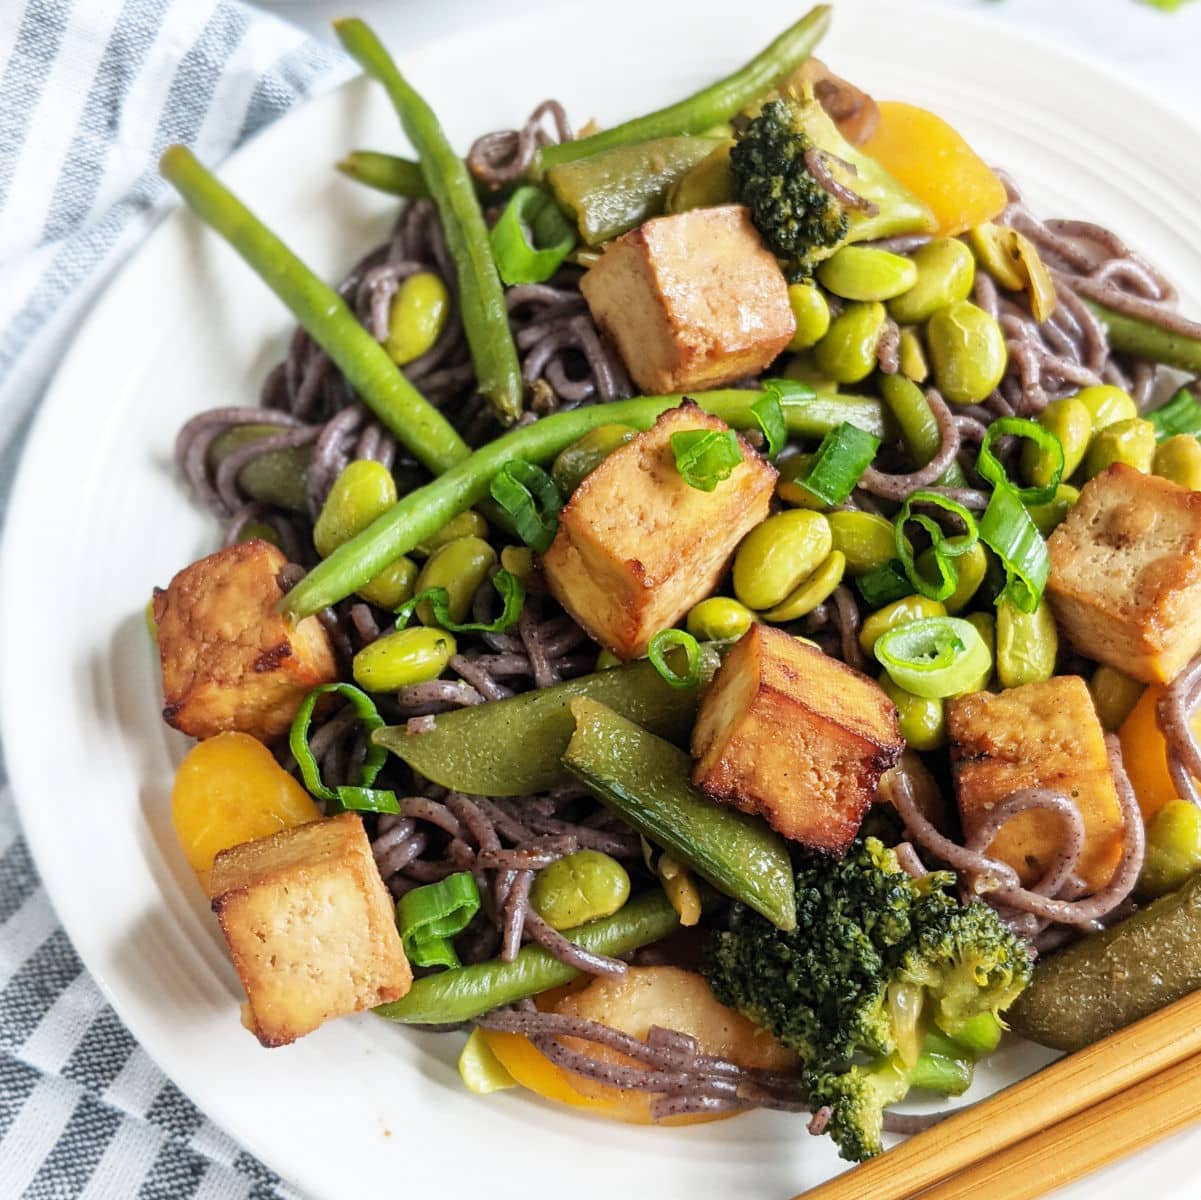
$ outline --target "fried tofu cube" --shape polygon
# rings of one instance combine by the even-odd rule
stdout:
[[[337,680],[337,666],[329,636],[315,616],[293,624],[275,608],[284,593],[277,579],[287,560],[281,551],[266,541],[257,539],[225,548],[180,570],[166,589],[155,589],[153,605],[157,625],[165,706],[162,713],[168,724],[194,737],[205,738],[232,729],[268,741],[286,732],[306,694],[315,686]]]
[[[1061,629],[1079,652],[1149,683],[1169,683],[1201,649],[1201,495],[1160,477],[1145,474],[1117,463],[1085,484],[1078,502],[1048,540],[1051,568],[1047,594]]]
[[[612,242],[579,284],[597,325],[614,341],[633,380],[643,392],[655,394],[712,388],[760,373],[785,349],[796,328],[785,279],[777,260],[763,245],[745,207],[728,205],[655,218]]]
[[[946,716],[957,797],[964,833],[971,839],[997,805],[1017,789],[1036,787],[1062,791],[1074,800],[1082,816],[1086,838],[1076,872],[1092,893],[1108,884],[1121,856],[1123,823],[1101,725],[1085,682],[1077,676],[1058,676],[1046,681],[1024,685],[997,693],[979,692],[946,701]],[[1047,809],[1022,812],[1001,827],[986,852],[1013,867],[1026,887],[1040,879],[1055,862],[1064,838],[1061,819]]]
[[[781,630],[757,623],[730,650],[701,702],[692,737],[693,782],[706,793],[749,813],[762,815],[779,834],[836,855],[845,853],[875,797],[882,774],[897,764],[904,748],[894,704],[875,681]]]
[[[642,655],[654,633],[675,623],[691,606],[712,592],[742,537],[767,516],[777,472],[740,438],[742,461],[711,493],[690,486],[679,473],[670,442],[672,434],[688,430],[727,431],[727,425],[688,401],[662,414],[654,426],[612,453],[581,482],[560,514],[558,533],[542,561],[548,585],[557,599],[594,638],[623,659]]]
[[[400,998],[408,992],[413,976],[396,926],[393,903],[377,869],[361,819],[352,812],[302,825],[223,851],[216,857],[211,876],[212,902],[248,1000],[250,1024],[262,1045],[270,1047],[287,1044],[319,1027],[323,1022]]]

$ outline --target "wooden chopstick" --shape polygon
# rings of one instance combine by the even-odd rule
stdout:
[[[1201,1053],[1201,992],[1195,992],[1089,1047],[1060,1059],[1026,1079],[970,1107],[884,1153],[803,1194],[806,1200],[906,1200],[939,1182],[1139,1084]],[[978,1192],[994,1200],[992,1191]]]

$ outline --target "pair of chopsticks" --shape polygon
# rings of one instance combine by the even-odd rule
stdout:
[[[804,1200],[1033,1200],[1181,1129],[1201,1117],[1201,992],[1197,992],[1083,1050],[1062,1058],[1028,1078],[914,1136],[889,1151],[804,1194]]]

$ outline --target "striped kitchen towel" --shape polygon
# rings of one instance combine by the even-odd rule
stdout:
[[[156,176],[157,157],[168,143],[186,142],[211,164],[293,105],[351,74],[347,60],[278,19],[230,0],[0,0],[0,523],[21,444],[47,380],[94,296],[172,202],[173,192]],[[59,926],[19,832],[0,750],[0,1198],[42,1200],[206,1197],[218,1200],[295,1194],[201,1114],[160,1072],[108,1007]]]

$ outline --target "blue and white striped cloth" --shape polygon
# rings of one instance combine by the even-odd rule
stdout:
[[[274,17],[229,0],[0,0],[0,523],[20,448],[39,397],[83,315],[106,281],[173,201],[155,170],[165,145],[184,141],[210,164],[301,100],[347,77],[351,68],[336,52]],[[73,1197],[230,1200],[295,1194],[200,1113],[160,1072],[105,1003],[58,924],[20,835],[0,751],[0,1199],[62,1200]]]

